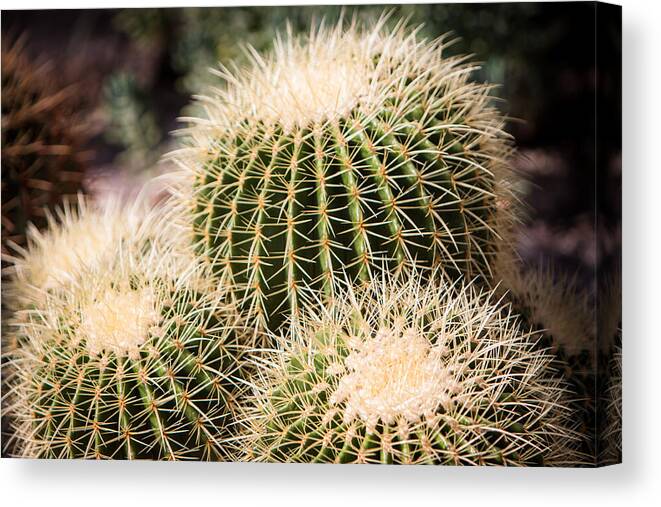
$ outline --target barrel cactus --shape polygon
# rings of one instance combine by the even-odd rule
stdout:
[[[583,288],[577,274],[568,274],[547,263],[526,266],[509,248],[510,252],[497,256],[494,265],[494,281],[499,284],[498,289],[512,304],[519,314],[523,316],[530,325],[543,330],[550,340],[550,345],[557,351],[583,364],[583,368],[590,367],[594,362],[595,328],[594,305],[589,292]]]
[[[23,309],[16,311],[9,332],[18,346],[9,349],[5,390],[8,398],[6,412],[15,428],[11,446],[16,456],[38,458],[187,459],[225,459],[224,442],[232,423],[236,397],[240,390],[247,335],[238,314],[219,290],[208,285],[208,276],[193,263],[183,270],[177,251],[153,247],[154,242],[114,240],[111,244],[93,243],[104,248],[102,252],[87,252],[87,243],[78,254],[91,253],[104,262],[68,266],[68,280],[43,292],[27,292],[24,297],[35,296],[31,304],[23,299]],[[46,252],[59,253],[54,247],[65,231],[55,231],[40,244]],[[143,238],[154,237],[168,228],[146,219],[155,229],[144,234]],[[29,252],[24,262],[29,266]]]
[[[347,273],[355,280],[365,282],[384,266],[393,271],[414,264],[429,269],[440,265],[448,274],[470,276],[489,273],[489,263],[499,237],[495,216],[508,210],[511,140],[503,131],[504,119],[492,104],[491,85],[472,82],[469,76],[478,67],[465,57],[448,57],[445,38],[427,42],[403,24],[387,30],[385,19],[368,28],[355,24],[313,29],[307,37],[297,38],[289,34],[276,40],[274,50],[268,55],[253,54],[249,67],[234,71],[224,68],[217,72],[218,86],[198,101],[205,117],[190,119],[186,143],[175,157],[188,178],[188,201],[198,252],[210,262],[217,277],[225,280],[253,319],[273,330],[300,307],[303,285],[328,294],[339,272]]]
[[[613,349],[608,365],[607,378],[604,383],[605,391],[601,397],[601,410],[600,414],[603,418],[600,430],[600,447],[599,464],[606,465],[616,464],[622,461],[622,348],[616,345]]]
[[[82,191],[86,164],[84,146],[88,138],[89,127],[78,121],[76,86],[61,86],[53,69],[34,64],[24,47],[26,41],[22,38],[15,41],[3,39],[2,65],[2,254],[12,253],[12,244],[25,245],[26,229],[30,223],[39,228],[47,227],[46,212],[75,197],[76,193]]]
[[[542,332],[554,352],[566,360],[567,377],[582,386],[581,390],[594,389],[594,378],[599,361],[608,360],[612,346],[616,343],[621,322],[621,271],[617,268],[609,272],[599,271],[600,277],[596,284],[582,283],[577,273],[570,275],[548,263],[525,265],[508,246],[497,256],[493,267],[495,283],[498,289],[528,323]],[[592,390],[588,396],[592,403],[596,395]]]
[[[604,387],[601,371],[605,371],[613,348],[619,341],[621,321],[621,272],[618,268],[605,273],[600,270],[600,278],[594,286],[580,282],[579,274],[570,275],[548,263],[528,266],[519,260],[509,247],[498,255],[494,264],[494,279],[498,284],[498,290],[530,326],[538,331],[542,343],[551,348],[558,359],[557,363],[576,395],[576,418],[580,425],[579,430],[588,437],[583,441],[585,453],[593,457],[596,463],[600,458],[599,413],[599,395]]]
[[[566,386],[553,372],[549,351],[539,350],[506,306],[502,308],[490,292],[481,292],[473,286],[456,287],[421,285],[419,275],[400,282],[383,278],[363,287],[337,289],[335,304],[305,313],[291,328],[292,336],[282,344],[281,350],[260,358],[253,398],[244,406],[242,418],[245,428],[244,451],[248,459],[273,462],[304,462],[482,465],[566,465],[580,463],[581,457],[575,450],[579,437],[573,427]]]

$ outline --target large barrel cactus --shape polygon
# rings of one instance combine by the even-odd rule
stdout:
[[[566,385],[554,373],[551,354],[538,348],[511,313],[488,293],[480,293],[473,287],[460,288],[420,284],[420,277],[408,277],[402,284],[386,279],[373,281],[367,288],[338,290],[335,305],[308,313],[292,329],[292,335],[280,350],[261,360],[253,401],[245,406],[243,419],[247,428],[243,450],[249,458],[260,461],[301,462],[481,465],[575,465],[583,459],[575,450],[580,437],[574,430]]]
[[[259,323],[275,329],[286,315],[298,309],[304,284],[328,293],[338,272],[346,272],[355,280],[369,281],[372,271],[386,266],[394,270],[414,264],[428,269],[440,265],[449,274],[479,275],[489,273],[489,262],[499,237],[494,216],[508,206],[507,180],[510,139],[502,130],[504,119],[492,105],[491,86],[470,81],[471,73],[478,68],[464,57],[449,57],[444,39],[428,42],[403,25],[387,30],[383,20],[369,30],[355,25],[314,29],[308,37],[296,38],[289,34],[277,40],[269,56],[255,53],[248,68],[218,71],[218,88],[197,103],[205,109],[205,118],[193,118],[188,132],[188,148],[180,151],[178,159],[186,174],[194,173],[191,202],[197,250],[211,262],[217,276],[229,282],[239,300]]]
[[[207,284],[208,277],[193,264],[179,260],[179,252],[154,239],[168,227],[146,217],[142,227],[134,229],[135,238],[118,238],[111,229],[98,231],[112,237],[110,242],[84,243],[78,253],[96,257],[96,262],[67,265],[66,277],[42,291],[22,292],[22,309],[17,309],[8,330],[17,345],[9,349],[6,381],[7,411],[15,430],[11,445],[13,453],[21,457],[58,458],[165,459],[225,459],[224,440],[231,425],[244,364],[242,358],[248,336],[235,309],[224,302],[228,299]],[[58,230],[42,237],[39,246],[55,255],[65,231]],[[22,267],[39,266],[38,274],[43,274],[42,253],[38,248],[33,258],[27,251]],[[112,223],[109,216],[93,220],[89,209],[81,223]],[[77,227],[77,220],[60,227]],[[99,246],[102,251],[90,251],[91,245]]]

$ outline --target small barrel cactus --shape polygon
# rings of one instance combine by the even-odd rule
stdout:
[[[190,459],[226,459],[223,442],[231,425],[244,364],[242,358],[248,338],[238,313],[217,290],[209,287],[208,277],[193,264],[182,270],[178,252],[163,250],[143,241],[125,241],[115,238],[110,245],[94,240],[93,246],[103,246],[103,252],[88,252],[89,244],[70,244],[72,258],[93,253],[101,262],[67,266],[68,281],[42,293],[28,292],[24,296],[35,295],[34,301],[16,312],[9,331],[19,345],[8,351],[6,388],[8,413],[16,430],[11,445],[16,456],[37,458]],[[44,252],[58,253],[57,242],[68,233],[59,229],[41,239]],[[145,223],[156,229],[144,233],[143,239],[155,236],[168,228],[146,218]],[[30,267],[29,251],[23,265]],[[84,221],[93,220],[88,210]],[[43,252],[35,254],[38,263]]]
[[[445,39],[422,41],[415,31],[401,24],[389,31],[383,19],[370,29],[354,25],[314,29],[307,38],[279,37],[270,56],[254,53],[251,65],[238,71],[219,70],[219,86],[199,101],[207,117],[191,119],[187,145],[176,156],[193,188],[189,198],[198,252],[210,261],[217,276],[229,282],[238,298],[258,322],[273,330],[298,309],[303,285],[328,293],[339,271],[364,282],[384,266],[395,270],[413,264],[429,269],[440,264],[447,273],[474,275],[489,273],[489,263],[499,236],[494,216],[509,203],[508,183],[511,140],[503,131],[504,119],[492,104],[489,85],[470,82],[470,75],[477,67],[464,57],[448,57]]]
[[[621,322],[621,271],[615,270],[606,273],[600,272],[600,278],[595,286],[590,283],[581,283],[578,274],[570,275],[548,264],[527,266],[508,248],[495,258],[494,269],[494,283],[519,314],[532,326],[540,330],[555,353],[566,359],[567,375],[570,380],[582,386],[581,390],[594,389],[594,376],[600,360],[607,359],[616,340]],[[591,390],[587,396],[592,403],[596,394]]]
[[[592,366],[594,360],[595,328],[594,304],[588,291],[582,288],[577,275],[569,275],[548,264],[526,266],[508,249],[509,253],[504,253],[496,258],[494,265],[494,282],[520,315],[524,317],[529,324],[543,331],[549,337],[553,348],[567,356],[580,360],[584,367]]]
[[[551,367],[552,356],[546,351],[538,349],[507,308],[500,306],[490,293],[481,293],[474,287],[421,285],[419,276],[401,283],[383,278],[359,289],[337,289],[335,304],[308,312],[291,327],[292,335],[279,351],[262,357],[251,402],[244,405],[242,418],[247,429],[243,449],[248,457],[259,461],[296,462],[485,465],[566,465],[580,462],[580,455],[574,449],[579,438],[575,432],[566,400],[568,392]]]

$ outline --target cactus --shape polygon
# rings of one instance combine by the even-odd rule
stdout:
[[[605,416],[603,421],[600,433],[600,453],[599,460],[601,465],[608,465],[622,462],[622,352],[621,347],[615,346],[613,350],[608,366],[609,370],[608,374],[609,378],[606,384],[605,395],[601,398],[603,409],[602,415]]]
[[[601,276],[597,287],[582,287],[577,274],[569,275],[548,264],[527,267],[517,259],[509,246],[497,256],[494,265],[494,281],[500,284],[498,289],[530,326],[537,329],[543,343],[551,348],[558,359],[557,366],[563,370],[564,376],[576,394],[576,414],[580,424],[580,431],[588,437],[583,441],[585,454],[592,456],[596,463],[599,459],[599,436],[596,431],[600,423],[595,403],[602,389],[602,376],[599,371],[608,360],[612,347],[616,344],[621,318],[621,276],[619,270]]]
[[[74,119],[76,112],[76,87],[60,87],[52,70],[44,66],[36,67],[24,50],[25,39],[19,39],[13,43],[3,39],[2,65],[2,254],[10,254],[12,244],[24,245],[26,228],[30,222],[39,229],[46,226],[45,214],[83,189],[85,161],[82,147],[87,139],[87,128]]]
[[[242,374],[246,334],[238,313],[217,290],[209,286],[206,274],[193,263],[182,262],[171,243],[152,241],[169,228],[148,216],[134,232],[139,238],[69,245],[76,260],[91,253],[96,262],[67,265],[67,280],[41,292],[24,292],[23,309],[16,311],[10,330],[19,346],[9,349],[5,391],[8,398],[6,411],[15,429],[10,443],[16,456],[38,458],[184,459],[226,459],[224,439],[228,436]],[[61,252],[60,239],[73,235],[61,229],[41,238],[40,247],[52,256]],[[60,225],[62,229],[88,223],[115,225],[120,215],[98,217],[88,210],[83,221]],[[109,228],[99,231],[99,237],[114,234]],[[26,253],[24,267],[31,267],[30,251]],[[43,252],[35,252],[35,263],[41,263]],[[103,247],[101,252],[90,252],[90,246]],[[31,305],[26,299],[34,295]]]
[[[581,287],[577,274],[569,275],[556,269],[551,264],[541,264],[534,266],[525,266],[508,247],[508,253],[498,255],[494,264],[494,283],[499,284],[499,292],[505,294],[519,314],[525,317],[530,324],[544,331],[550,338],[552,347],[566,356],[573,357],[586,366],[592,365],[594,360],[595,328],[594,306],[589,293]]]
[[[257,461],[477,465],[575,465],[583,459],[574,449],[580,437],[573,429],[566,387],[551,368],[552,355],[537,348],[507,307],[500,306],[491,292],[481,292],[474,286],[421,285],[419,276],[407,277],[403,283],[385,276],[361,288],[338,288],[332,305],[312,309],[292,325],[290,339],[282,343],[280,350],[259,358],[253,398],[244,405],[241,418],[245,427],[244,453]]]
[[[426,269],[441,265],[450,275],[486,275],[499,236],[494,217],[509,203],[507,158],[511,151],[511,140],[502,130],[504,119],[491,104],[489,85],[470,82],[471,72],[478,68],[464,57],[448,57],[445,38],[428,42],[402,24],[387,32],[384,18],[371,28],[343,25],[313,30],[307,38],[279,37],[270,56],[253,55],[251,66],[233,73],[227,68],[217,72],[221,86],[199,101],[207,117],[190,119],[186,145],[174,157],[182,168],[188,190],[182,194],[192,215],[198,252],[210,262],[217,277],[227,282],[257,324],[274,330],[301,305],[302,286],[308,285],[327,294],[340,270],[365,283],[385,265],[394,271],[415,264]]]
[[[601,272],[597,287],[582,286],[578,273],[570,275],[548,264],[527,266],[517,258],[511,247],[507,246],[496,257],[493,267],[494,274],[493,283],[498,286],[498,291],[508,299],[516,310],[532,326],[542,330],[554,352],[567,360],[567,377],[592,385],[599,358],[607,358],[616,340],[621,322],[621,272],[618,268],[608,273]]]

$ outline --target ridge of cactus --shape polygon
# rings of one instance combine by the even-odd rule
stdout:
[[[339,272],[348,273],[353,280],[366,282],[383,267],[397,271],[416,265],[427,270],[440,267],[452,277],[486,275],[500,237],[498,226],[512,214],[509,186],[512,140],[503,130],[505,119],[493,104],[492,85],[473,82],[470,74],[479,67],[464,56],[447,56],[447,37],[429,41],[402,23],[389,30],[384,17],[369,28],[354,22],[313,28],[307,36],[296,37],[289,33],[277,37],[273,51],[265,55],[251,52],[251,64],[242,68],[221,68],[216,71],[218,86],[197,99],[204,117],[183,119],[191,125],[182,131],[183,147],[172,155],[183,175],[182,196],[193,227],[197,251],[211,266],[216,276],[228,284],[250,319],[262,327],[275,329],[304,304],[302,286],[309,286],[328,294]]]
[[[242,404],[243,452],[248,460],[281,462],[482,465],[577,465],[586,458],[577,450],[581,437],[574,427],[569,388],[553,368],[553,356],[548,349],[540,349],[508,306],[503,306],[493,292],[480,290],[476,285],[423,284],[418,276],[396,279],[385,275],[357,289],[350,284],[337,288],[332,303],[326,306],[312,306],[291,324],[290,334],[278,341],[278,349],[255,356],[254,394]]]

